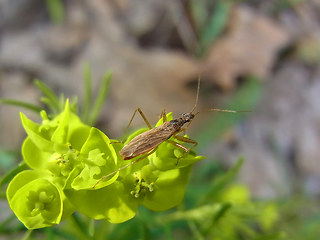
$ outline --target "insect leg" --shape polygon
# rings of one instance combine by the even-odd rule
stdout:
[[[198,142],[192,139],[188,138],[178,135],[173,135],[174,138],[180,141],[192,144],[194,145],[190,148],[183,147],[187,149],[183,155],[177,159],[177,163],[175,164],[178,164],[179,160],[185,156],[185,155],[189,153],[191,149],[195,148],[198,144]]]
[[[171,140],[167,140],[165,141],[183,150],[188,153],[189,151],[189,149],[184,146],[183,145]]]
[[[193,145],[189,150],[188,148],[188,152],[193,148],[197,146],[198,144],[198,142],[192,139],[178,135],[173,135],[174,138],[180,141],[193,144]]]
[[[141,109],[139,108],[135,109],[135,110],[130,120],[128,125],[127,126],[125,130],[122,138],[121,141],[115,141],[111,142],[111,144],[116,143],[122,143],[125,135],[126,135],[127,132],[134,118],[137,111],[138,111],[145,122],[149,129],[153,129],[152,128],[149,122],[146,117],[143,113]]]
[[[155,148],[149,152],[132,162],[120,168],[115,171],[108,174],[100,178],[93,186],[94,189],[98,183],[99,184],[102,180],[103,180],[109,177],[126,168],[144,159],[155,152],[157,148],[157,147]]]
[[[166,110],[164,109],[163,109],[160,116],[160,119],[163,118],[163,122],[167,122],[166,114]]]

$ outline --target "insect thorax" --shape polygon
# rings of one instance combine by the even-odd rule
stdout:
[[[189,122],[193,119],[195,115],[192,113],[183,113],[180,118],[184,123],[182,124]]]
[[[190,121],[192,121],[187,118],[180,117],[180,118],[175,119],[170,121],[167,127],[171,130],[172,133],[177,132],[179,131],[184,124]]]

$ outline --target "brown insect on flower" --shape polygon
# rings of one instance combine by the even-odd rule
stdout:
[[[132,165],[149,156],[155,152],[157,148],[161,143],[166,142],[171,144],[185,151],[185,154],[189,154],[190,150],[197,146],[198,143],[194,140],[177,134],[185,131],[191,122],[194,118],[199,112],[193,113],[197,105],[198,101],[200,85],[200,78],[199,78],[195,105],[190,112],[184,113],[178,118],[168,121],[167,122],[166,113],[163,109],[161,114],[161,118],[163,118],[163,124],[157,127],[152,128],[150,124],[140,108],[136,109],[125,131],[127,131],[136,113],[139,112],[142,118],[143,118],[149,129],[149,130],[140,134],[135,137],[130,141],[120,150],[119,154],[124,160],[128,160],[136,157],[141,156],[134,161],[104,176],[96,182],[93,188],[100,182],[106,178]],[[172,137],[181,142],[193,144],[192,148],[188,148],[179,143],[169,139]],[[210,111],[214,111],[236,113],[240,111],[227,110],[212,108],[214,109],[207,109]],[[190,123],[186,127],[182,128],[186,123]]]

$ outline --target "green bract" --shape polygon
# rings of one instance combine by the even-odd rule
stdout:
[[[82,123],[78,117],[70,111],[68,99],[67,99],[64,111],[50,121],[44,111],[40,112],[43,119],[42,124],[34,123],[21,113],[21,121],[28,135],[23,144],[22,149],[22,153],[24,160],[32,170],[23,171],[17,175],[10,183],[7,190],[7,197],[11,208],[20,220],[27,228],[32,229],[50,226],[57,224],[64,218],[69,216],[75,210],[63,193],[63,189],[66,182],[74,168],[80,164],[80,150],[89,135],[90,127]]]
[[[10,183],[7,190],[7,198],[11,208],[15,213],[19,219],[27,228],[32,229],[50,226],[57,224],[61,221],[63,215],[69,216],[74,211],[61,189],[61,188],[53,183],[52,175],[48,171],[34,170],[27,170],[18,174]]]
[[[117,161],[117,156],[115,151],[108,137],[102,132],[95,128],[91,128],[91,130],[88,138],[81,149],[80,154],[81,158],[81,164],[80,169],[75,169],[73,174],[76,178],[72,179],[71,188],[77,190],[81,190],[86,189],[93,190],[93,185],[103,176],[107,173],[115,171],[118,168],[116,167]],[[119,173],[117,173],[107,181],[102,182],[97,188],[101,188],[102,187],[110,184],[115,181]]]
[[[204,158],[196,155],[193,151],[187,154],[182,150],[165,142],[160,145],[155,153],[119,171],[118,169],[141,157],[140,155],[129,161],[124,161],[119,155],[119,151],[124,145],[120,143],[112,143],[104,133],[97,129],[83,124],[78,117],[70,109],[67,100],[63,112],[50,121],[45,112],[40,112],[43,119],[41,124],[34,123],[21,113],[22,123],[28,135],[22,146],[22,153],[24,160],[32,170],[22,171],[10,182],[7,193],[10,206],[20,220],[30,229],[40,228],[58,224],[63,219],[69,216],[75,210],[93,219],[106,219],[113,223],[121,223],[134,217],[140,204],[154,211],[162,211],[174,207],[182,201],[192,164]],[[148,129],[140,129],[128,137],[127,142],[133,138]],[[95,185],[99,179],[109,173],[113,173],[107,178]],[[167,115],[168,121],[172,119],[171,113]],[[156,125],[163,124],[162,119]]]

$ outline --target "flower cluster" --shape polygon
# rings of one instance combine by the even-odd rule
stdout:
[[[45,111],[41,111],[42,123],[38,124],[28,119],[25,115],[21,113],[21,120],[24,128],[28,135],[22,146],[22,154],[25,162],[32,169],[23,171],[16,175],[10,183],[7,190],[7,197],[11,208],[22,223],[29,229],[35,229],[54,225],[69,217],[73,212],[77,211],[93,219],[105,219],[113,223],[121,223],[134,217],[140,204],[151,210],[158,211],[166,210],[175,206],[181,202],[193,163],[202,159],[202,156],[196,156],[192,150],[189,154],[183,154],[183,151],[167,143],[161,144],[156,152],[148,157],[110,176],[102,181],[94,188],[95,183],[102,177],[128,164],[129,161],[124,161],[118,154],[119,150],[123,147],[122,143],[110,144],[110,139],[102,132],[81,122],[78,116],[71,111],[67,99],[64,111],[53,119],[49,120]],[[129,136],[128,141],[147,129],[141,129]],[[171,113],[166,118],[172,119]],[[158,125],[162,123],[160,119]]]

